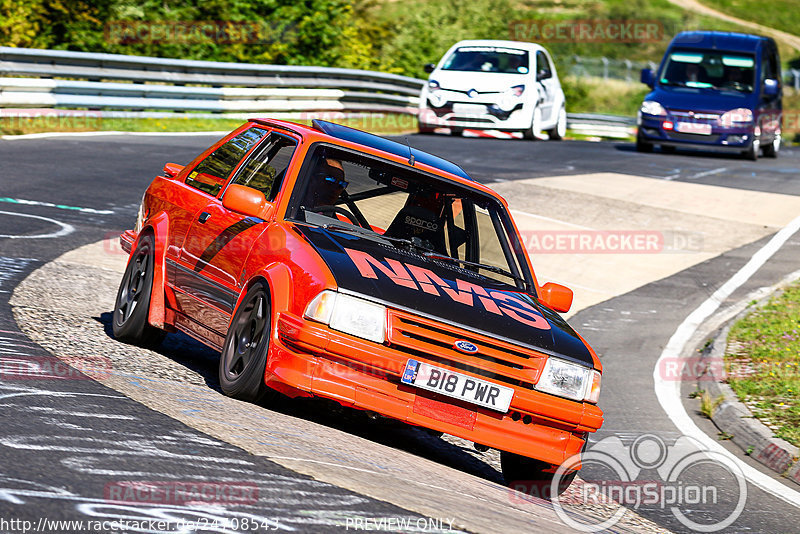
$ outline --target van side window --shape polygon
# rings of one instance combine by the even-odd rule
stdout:
[[[537,79],[547,79],[552,77],[552,71],[548,60],[546,55],[542,51],[538,51],[536,55],[537,73]]]
[[[254,145],[268,133],[266,129],[250,128],[236,136],[219,147],[196,166],[186,179],[186,184],[213,196],[217,195],[221,190],[233,170]]]
[[[297,144],[295,140],[281,134],[273,133],[268,140],[258,148],[245,164],[242,170],[232,183],[239,184],[256,189],[262,192],[269,201],[274,200],[292,158]]]

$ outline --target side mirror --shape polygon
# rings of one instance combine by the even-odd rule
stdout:
[[[435,69],[436,67],[436,64],[432,63],[427,63],[429,64],[425,64],[423,68],[424,72],[431,74]]]
[[[646,68],[641,70],[640,78],[640,82],[652,88],[654,87],[655,81],[655,75],[652,69]]]
[[[183,170],[184,166],[179,164],[173,163],[166,163],[163,169],[164,175],[171,178],[174,177]]]
[[[763,94],[766,96],[774,96],[778,94],[779,85],[777,80],[773,79],[765,79],[763,87]]]
[[[539,293],[540,300],[546,305],[556,311],[561,312],[567,312],[571,307],[573,299],[573,291],[562,285],[548,282],[541,287]]]
[[[268,220],[272,217],[274,210],[273,204],[267,201],[263,193],[255,189],[238,184],[231,184],[226,191],[223,197],[222,202],[223,206],[232,211],[264,220]]]

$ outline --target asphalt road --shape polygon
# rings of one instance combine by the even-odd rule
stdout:
[[[0,517],[36,520],[44,515],[55,519],[118,518],[131,512],[123,505],[108,504],[109,479],[123,482],[171,479],[181,481],[216,480],[270,493],[269,505],[240,503],[228,508],[230,514],[280,522],[281,529],[318,530],[341,528],[347,517],[420,517],[416,514],[332,485],[318,482],[207,436],[91,380],[58,380],[46,377],[41,380],[0,381],[4,425],[0,433]],[[187,163],[213,140],[208,137],[165,137],[129,136],[0,141],[0,359],[37,359],[47,365],[47,352],[22,336],[7,304],[11,291],[28,273],[68,251],[131,227],[142,192],[165,162]],[[644,434],[654,434],[671,448],[681,434],[660,410],[652,388],[652,368],[670,336],[688,313],[737,270],[759,246],[759,242],[732,251],[687,270],[580,312],[571,322],[602,355],[605,371],[602,405],[607,422],[595,441],[617,436],[628,446]],[[626,143],[500,141],[439,136],[410,136],[410,144],[460,163],[477,180],[488,183],[526,178],[605,171],[800,196],[800,150],[784,150],[778,159],[750,162],[728,156],[687,154],[638,154]],[[791,532],[798,509],[748,484],[745,510],[727,532]],[[729,300],[741,299],[750,289],[772,284],[798,267],[797,239],[793,240]],[[641,508],[638,513],[673,531],[689,531],[669,509],[653,506]],[[710,524],[723,518],[730,510],[697,507],[694,518]],[[171,503],[154,503],[147,513],[155,517],[179,513]],[[492,469],[473,467],[474,473],[492,481]],[[692,475],[694,480],[716,476],[705,467]],[[733,480],[719,483],[721,492],[731,492]],[[590,465],[585,476],[601,479],[606,475],[591,472]],[[468,463],[453,462],[456,469],[468,469]],[[687,400],[688,412],[698,408]]]

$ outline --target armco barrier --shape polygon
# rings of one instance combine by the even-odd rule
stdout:
[[[416,114],[419,92],[425,80],[373,71],[324,67],[271,65],[187,60],[111,54],[0,47],[0,116],[10,116],[1,110],[23,112],[24,108],[76,110],[83,109],[94,116],[164,117],[166,112],[198,112],[208,116],[246,116],[253,113],[283,114],[325,112],[358,113],[362,112]],[[590,114],[568,114],[568,127],[582,133],[612,137],[625,137],[630,134],[634,122],[632,118]]]

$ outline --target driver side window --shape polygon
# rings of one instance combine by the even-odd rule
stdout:
[[[259,147],[244,165],[242,170],[232,183],[243,185],[261,191],[269,201],[273,201],[276,196],[288,168],[297,145],[296,140],[274,132],[269,139]]]
[[[217,196],[232,172],[242,159],[256,143],[266,135],[268,131],[258,128],[250,128],[236,136],[219,147],[196,166],[186,179],[186,184],[213,196]]]
[[[537,71],[537,79],[541,80],[548,79],[552,77],[552,73],[550,65],[548,60],[546,56],[542,51],[538,51],[536,55]]]

